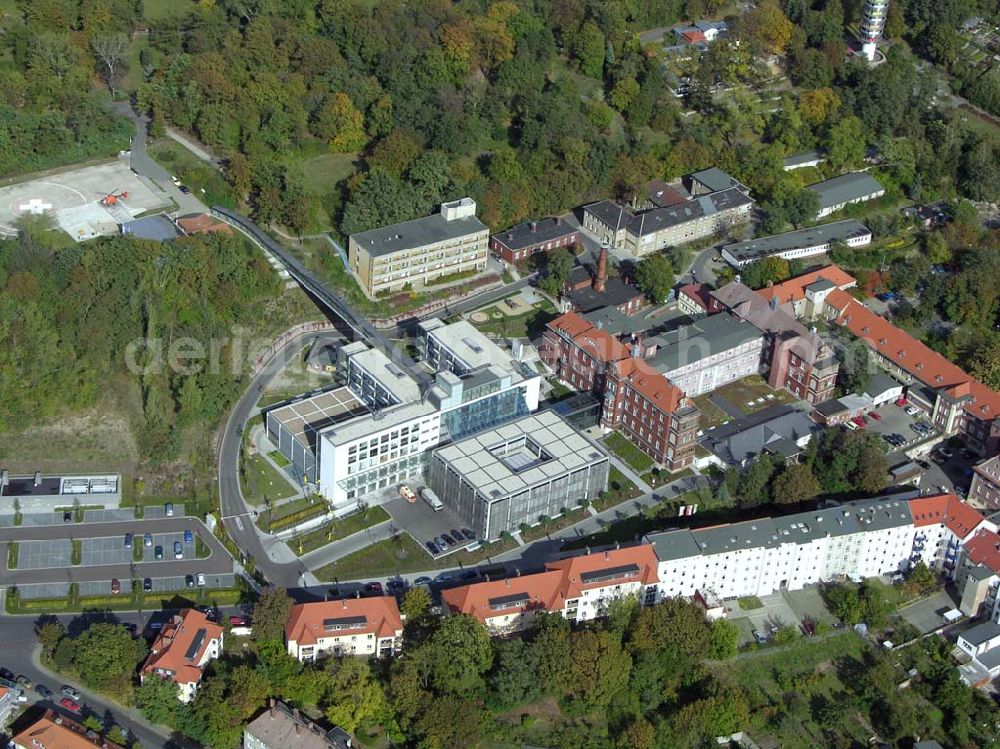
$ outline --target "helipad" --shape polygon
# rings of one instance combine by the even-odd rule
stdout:
[[[126,160],[116,160],[108,163],[76,169],[72,169],[0,188],[0,236],[15,236],[17,219],[26,215],[51,215],[57,225],[79,242],[100,235],[117,234],[118,225],[139,215],[171,206],[169,198],[153,185],[130,170]],[[102,205],[101,200],[109,195],[123,196],[114,201],[115,205]]]

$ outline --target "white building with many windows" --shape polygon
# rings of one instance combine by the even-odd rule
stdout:
[[[422,324],[418,344],[426,359],[420,364],[434,377],[431,385],[424,389],[381,351],[358,341],[341,348],[338,368],[347,384],[273,406],[264,414],[268,438],[292,464],[292,474],[305,483],[315,483],[319,493],[330,501],[335,512],[346,512],[354,508],[360,498],[403,482],[424,472],[430,449],[524,417],[537,409],[541,378],[537,370],[518,361],[465,321],[447,325],[435,319]]]

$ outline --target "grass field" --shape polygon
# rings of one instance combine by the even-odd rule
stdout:
[[[613,465],[609,472],[609,486],[602,496],[593,501],[593,505],[599,512],[633,498],[641,493],[634,483]]]
[[[607,449],[624,461],[639,474],[645,473],[653,467],[654,461],[626,437],[618,432],[614,432],[604,439],[604,444]]]
[[[699,425],[702,430],[706,430],[726,423],[730,421],[730,417],[710,400],[710,394],[705,394],[694,398],[694,402],[701,413]]]
[[[282,474],[278,472],[265,458],[259,455],[245,456],[243,476],[247,499],[254,504],[262,504],[265,498],[275,502],[293,496],[297,491]]]
[[[433,558],[414,540],[404,533],[394,538],[379,542],[314,571],[320,581],[355,580],[451,568],[458,566],[471,566],[490,561],[492,556],[514,548],[516,544],[513,540],[499,541],[475,552],[458,552],[441,557]]]
[[[716,390],[714,394],[723,397],[745,414],[752,414],[772,405],[796,402],[794,396],[784,390],[773,390],[761,376],[754,375],[728,384]]]
[[[543,300],[530,311],[521,315],[511,316],[506,315],[495,305],[482,311],[491,317],[486,322],[471,322],[474,326],[483,332],[502,337],[532,338],[540,334],[547,323],[556,317],[556,310],[548,300]]]
[[[148,21],[153,22],[191,11],[197,4],[191,0],[142,0],[143,12],[143,17]]]
[[[589,513],[584,508],[575,508],[556,518],[551,519],[546,523],[542,523],[527,530],[520,534],[523,541],[529,543],[545,537],[549,534],[558,532],[587,518]]]
[[[322,154],[305,160],[300,164],[303,180],[303,186],[308,192],[318,195],[325,195],[330,193],[341,183],[353,174],[356,167],[357,156],[353,154]]]

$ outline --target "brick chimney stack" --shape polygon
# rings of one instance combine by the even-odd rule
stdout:
[[[602,247],[598,259],[596,276],[593,287],[596,292],[603,293],[605,289],[607,274],[607,262],[608,252],[607,247]]]

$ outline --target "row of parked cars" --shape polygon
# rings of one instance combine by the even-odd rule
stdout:
[[[432,555],[437,555],[442,554],[451,549],[458,546],[464,546],[469,541],[475,540],[475,535],[471,529],[465,528],[460,530],[456,529],[452,529],[448,532],[442,534],[426,542],[426,546]]]
[[[183,559],[184,553],[183,546],[180,541],[175,541],[173,547],[174,559]],[[132,549],[134,544],[134,537],[132,533],[124,533],[124,549]],[[194,541],[193,531],[185,530],[183,536],[185,545],[191,545]],[[151,533],[145,533],[143,536],[143,543],[144,547],[153,547],[153,538]],[[159,560],[163,558],[163,547],[157,544],[154,549],[154,557]]]
[[[45,700],[53,700],[56,696],[54,692],[45,685],[40,683],[36,684],[28,677],[24,675],[15,675],[9,670],[5,668],[0,668],[0,680],[17,689],[17,698],[19,702],[27,702],[26,690],[32,690],[41,698]],[[63,684],[60,688],[61,698],[58,703],[63,707],[75,713],[81,712],[82,696],[78,690],[67,684]]]

